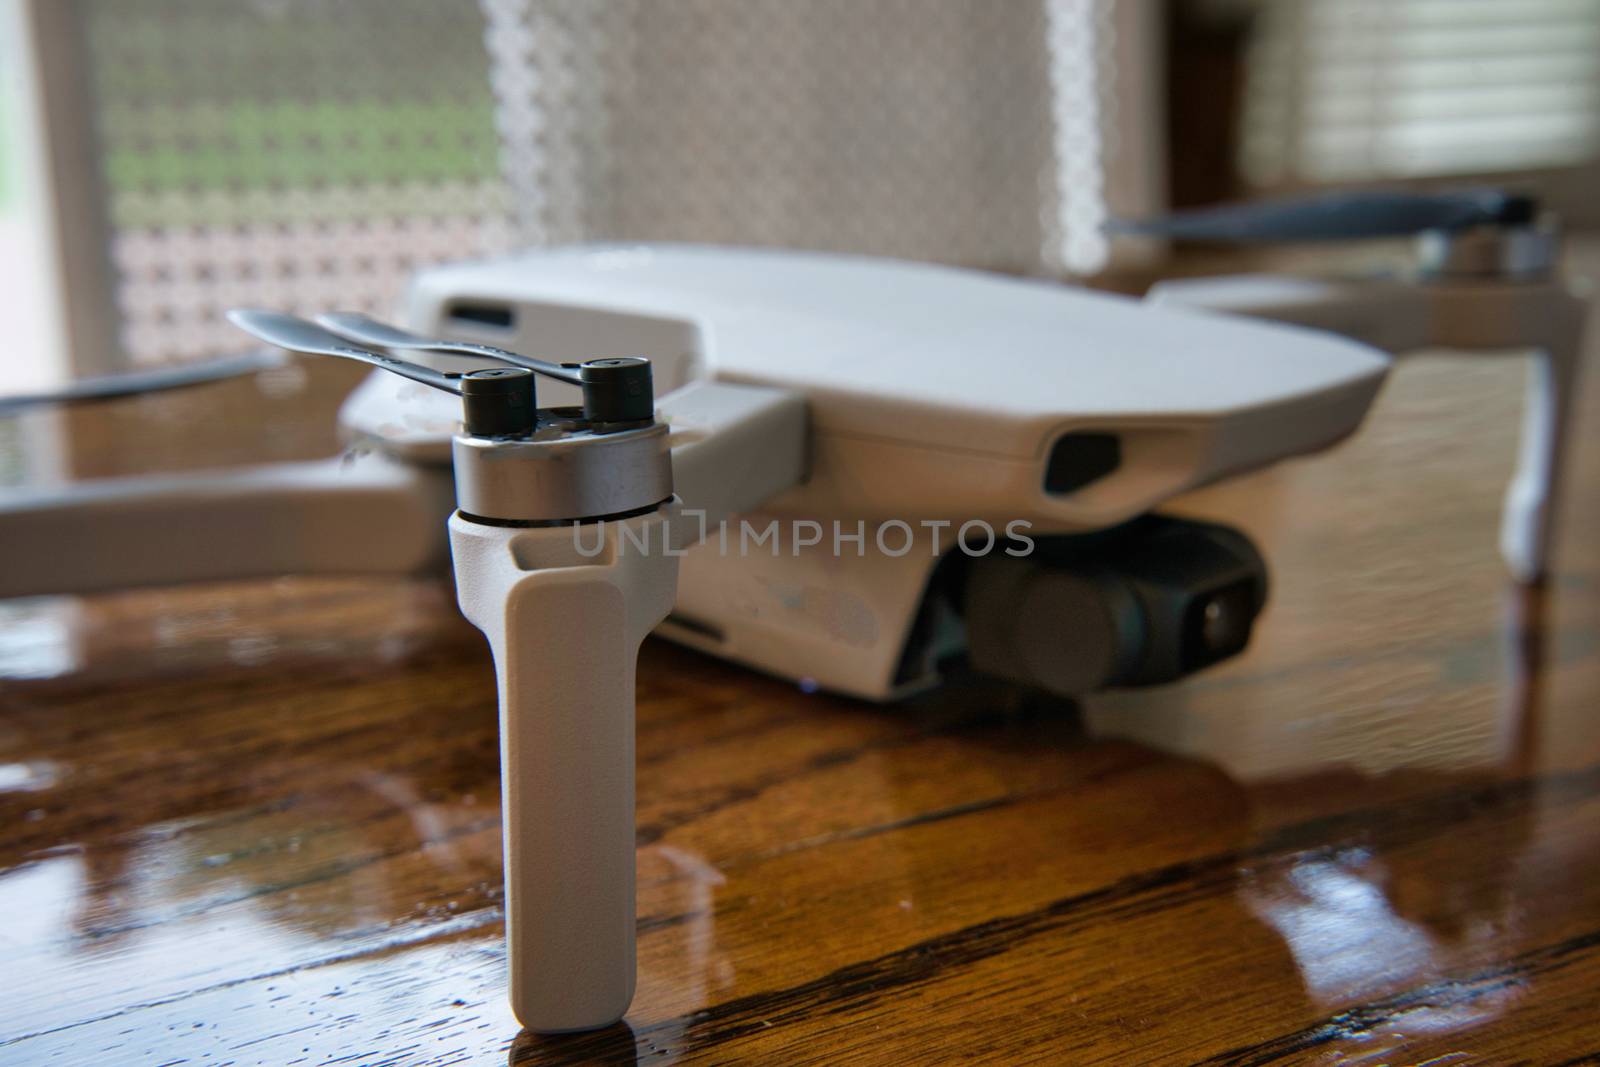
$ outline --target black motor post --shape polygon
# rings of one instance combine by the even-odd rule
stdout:
[[[468,373],[460,377],[459,381],[463,403],[464,426],[468,434],[477,437],[502,437],[525,436],[535,428],[537,410],[535,376],[531,370],[515,367],[501,367]]]
[[[653,379],[650,361],[639,357],[622,357],[592,360],[582,363],[579,368],[585,418],[591,423],[599,425],[630,424],[651,420],[654,414]]]

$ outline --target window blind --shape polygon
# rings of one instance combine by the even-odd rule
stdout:
[[[1600,0],[1277,0],[1258,6],[1258,22],[1246,63],[1241,170],[1256,185],[1273,185],[1476,174],[1556,168],[1591,162],[1600,150]]]

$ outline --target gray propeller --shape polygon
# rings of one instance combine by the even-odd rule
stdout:
[[[314,323],[290,314],[259,309],[232,309],[227,312],[227,318],[235,325],[266,343],[303,354],[331,356],[350,359],[374,365],[415,381],[456,394],[462,393],[459,377],[353,346],[344,339]]]
[[[104,401],[188,387],[240,377],[281,366],[285,361],[280,353],[263,350],[210,360],[79,380],[59,390],[0,397],[0,414],[11,414],[31,407]]]
[[[1523,225],[1532,221],[1537,207],[1530,197],[1500,190],[1479,188],[1430,193],[1398,190],[1372,190],[1329,193],[1310,197],[1267,200],[1179,212],[1147,220],[1115,220],[1106,227],[1110,233],[1196,241],[1231,243],[1330,241],[1408,236],[1435,230],[1455,230],[1478,225]]]
[[[469,434],[480,437],[524,436],[534,430],[538,421],[534,372],[524,367],[502,366],[462,374],[446,373],[351,345],[345,339],[312,322],[285,313],[250,309],[233,309],[226,314],[232,323],[263,341],[298,353],[339,357],[370,364],[409,379],[463,397],[463,421]]]
[[[424,351],[482,357],[524,368],[557,380],[576,385],[583,384],[579,368],[565,366],[482,344],[428,338],[354,312],[334,312],[317,315],[317,322],[339,336],[355,342],[393,349]]]

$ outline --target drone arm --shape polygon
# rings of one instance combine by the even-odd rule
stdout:
[[[1479,353],[1534,348],[1537,356],[1530,370],[1516,471],[1507,491],[1502,518],[1501,551],[1511,571],[1519,582],[1536,582],[1546,574],[1550,562],[1556,501],[1571,429],[1576,384],[1582,357],[1582,335],[1590,300],[1586,289],[1557,282],[1521,283],[1470,281],[1408,284],[1386,281],[1323,280],[1273,275],[1245,275],[1161,282],[1148,295],[1152,302],[1261,317],[1337,332],[1398,355],[1432,347]]]
[[[115,588],[307,573],[412,573],[444,562],[438,526],[451,507],[448,471],[397,463],[377,454],[346,460],[340,458],[175,475],[116,478],[0,494],[0,557],[11,562],[0,570],[0,597],[93,592]]]
[[[705,380],[663,397],[657,411],[669,426],[675,488],[685,511],[673,524],[673,540],[680,548],[695,543],[706,531],[731,514],[749,511],[801,481],[805,474],[807,421],[806,404],[802,395],[784,389]]]
[[[1454,349],[1535,350],[1523,403],[1523,418],[1517,464],[1504,501],[1500,542],[1503,556],[1516,579],[1529,584],[1544,579],[1550,566],[1560,485],[1570,441],[1583,351],[1584,329],[1592,297],[1586,286],[1554,283],[1486,286],[1465,283],[1433,286],[1433,344]]]
[[[1272,274],[1251,274],[1169,280],[1157,283],[1149,290],[1146,300],[1163,306],[1223,312],[1273,320],[1338,333],[1396,355],[1430,343],[1431,313],[1429,297],[1420,287],[1379,280],[1322,279]]]
[[[507,926],[513,1011],[521,1023],[539,1033],[602,1027],[622,1017],[631,1000],[635,981],[634,695],[637,652],[646,633],[666,616],[674,599],[678,559],[664,551],[670,503],[652,513],[619,522],[520,528],[477,523],[456,514],[449,523],[461,608],[489,640],[497,672],[500,700]]]

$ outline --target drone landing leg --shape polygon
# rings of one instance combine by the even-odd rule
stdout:
[[[1504,500],[1500,543],[1502,554],[1517,581],[1530,584],[1546,578],[1551,564],[1556,511],[1571,428],[1582,353],[1581,317],[1571,330],[1571,338],[1551,345],[1538,353],[1529,368],[1517,465]]]
[[[529,1030],[549,1033],[603,1027],[623,1017],[635,985],[635,860],[634,803],[635,671],[639,643],[673,606],[678,558],[665,552],[670,503],[650,514],[618,522],[522,528],[486,525],[455,514],[449,524],[461,608],[491,644],[497,672],[500,703],[507,930],[512,1010]]]
[[[1575,401],[1583,355],[1584,330],[1591,299],[1588,286],[1553,280],[1542,284],[1442,283],[1424,287],[1432,299],[1430,343],[1443,348],[1491,353],[1535,349],[1536,353],[1525,392],[1519,456],[1503,505],[1500,544],[1502,555],[1517,582],[1534,583],[1546,577],[1550,568],[1562,474],[1576,410]]]
[[[1526,393],[1517,468],[1505,495],[1499,547],[1511,573],[1521,584],[1542,581],[1550,567],[1558,497],[1583,352],[1583,332],[1591,298],[1587,287],[1554,280],[1536,284],[1470,280],[1421,284],[1304,279],[1267,275],[1242,275],[1158,283],[1146,298],[1152,302],[1225,311],[1333,330],[1399,354],[1435,348],[1493,354],[1537,348]]]

